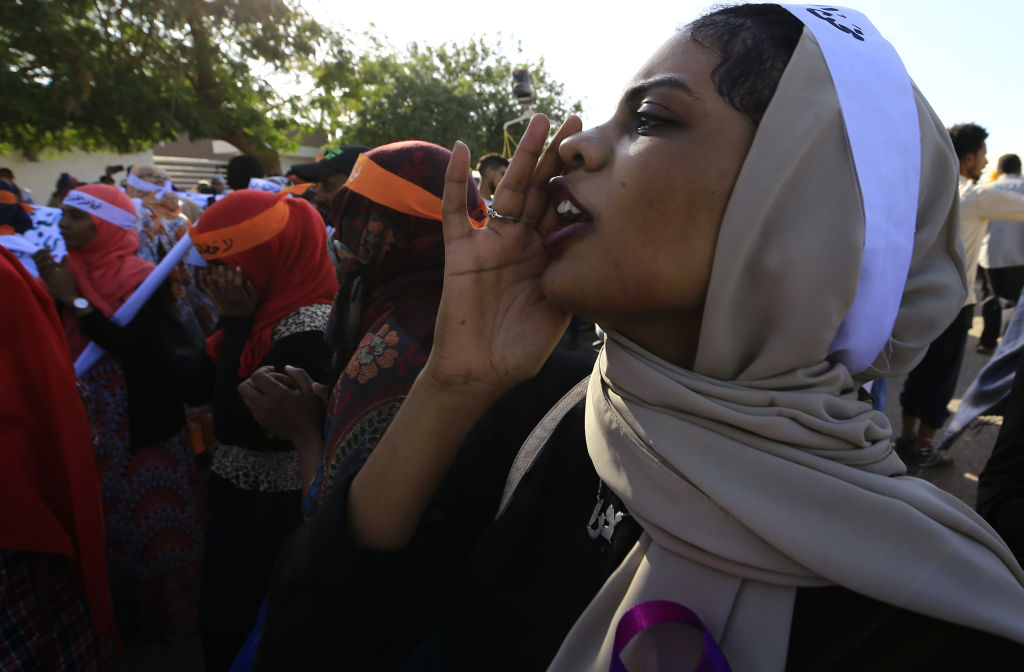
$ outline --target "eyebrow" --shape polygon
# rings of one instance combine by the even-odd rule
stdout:
[[[629,87],[625,92],[622,100],[631,101],[654,89],[661,88],[668,88],[680,91],[684,93],[694,100],[701,100],[701,98],[685,81],[675,76],[665,75],[645,80]]]

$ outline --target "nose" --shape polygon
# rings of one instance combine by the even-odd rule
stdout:
[[[563,162],[569,170],[581,169],[585,171],[593,171],[598,170],[606,164],[611,155],[611,145],[604,126],[598,126],[573,135],[563,140],[559,147],[559,155]]]

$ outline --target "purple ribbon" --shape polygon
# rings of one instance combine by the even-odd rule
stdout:
[[[731,668],[717,643],[698,616],[691,610],[675,602],[661,600],[644,602],[633,607],[622,616],[616,629],[610,672],[628,672],[621,658],[621,654],[626,645],[639,633],[659,623],[672,622],[685,624],[703,632],[704,644],[702,655],[693,672],[731,672]]]

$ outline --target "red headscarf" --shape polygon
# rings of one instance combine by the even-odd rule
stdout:
[[[97,236],[82,248],[68,250],[69,265],[80,293],[109,319],[154,268],[154,264],[135,256],[141,246],[137,230],[124,228],[90,213],[97,230]],[[129,197],[115,187],[102,184],[89,184],[74,189],[88,194],[135,215],[134,205]]]
[[[114,623],[106,570],[104,531],[99,478],[86,411],[78,394],[70,356],[53,302],[7,249],[0,247],[0,313],[13,321],[0,330],[0,452],[0,520],[0,548],[67,555],[89,605],[93,625],[100,636],[113,636]]]
[[[154,264],[135,256],[141,246],[137,230],[124,228],[89,212],[97,230],[95,238],[81,248],[68,250],[68,264],[81,295],[109,319],[154,268]],[[102,184],[90,184],[77,187],[73,191],[80,191],[135,215],[134,205],[127,195],[114,187]],[[77,320],[70,316],[63,322],[73,356],[77,356],[88,342],[78,329]]]
[[[231,267],[242,267],[245,276],[253,285],[261,301],[253,317],[253,326],[241,356],[238,375],[246,379],[258,366],[272,346],[272,332],[279,321],[302,306],[314,304],[331,304],[337,289],[335,274],[327,252],[326,230],[321,216],[307,201],[297,198],[282,199],[281,195],[248,189],[234,192],[212,205],[203,213],[193,231],[195,237],[233,227],[258,217],[272,208],[283,206],[287,208],[287,221],[279,231],[264,241],[235,254],[220,254],[216,258]],[[208,338],[206,350],[213,360],[218,361],[223,333],[220,329]]]

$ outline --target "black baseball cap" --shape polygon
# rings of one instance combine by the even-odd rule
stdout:
[[[359,145],[346,145],[331,151],[318,161],[310,163],[293,165],[288,172],[306,180],[315,181],[325,177],[341,174],[346,174],[350,173],[358,156],[362,153],[368,151],[372,147]]]

